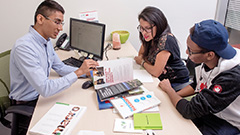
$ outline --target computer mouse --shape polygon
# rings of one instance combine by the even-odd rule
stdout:
[[[82,84],[82,88],[84,89],[88,89],[88,88],[93,86],[93,82],[90,80],[88,81],[87,81]]]

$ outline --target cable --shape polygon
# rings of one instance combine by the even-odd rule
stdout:
[[[104,52],[105,52],[105,56],[108,62],[109,59],[107,55],[107,51],[111,49],[112,48],[112,44],[111,43],[107,43],[109,44],[105,47]]]

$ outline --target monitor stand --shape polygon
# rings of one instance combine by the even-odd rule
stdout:
[[[87,59],[83,56],[82,55],[79,59],[80,61],[84,61],[84,59]]]
[[[96,61],[102,60],[96,57],[92,54],[91,54],[84,52],[81,51],[78,53],[82,54],[78,56],[80,56],[79,60],[82,61],[85,59],[92,59]]]

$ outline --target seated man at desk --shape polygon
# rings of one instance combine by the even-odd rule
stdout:
[[[80,68],[76,68],[69,66],[65,65],[59,58],[55,52],[52,44],[50,38],[55,39],[59,33],[63,29],[63,25],[64,11],[63,7],[56,2],[52,0],[44,0],[38,7],[35,13],[34,25],[30,26],[29,31],[26,35],[17,40],[11,52],[10,59],[10,67],[11,89],[9,96],[11,103],[16,105],[23,104],[36,107],[35,106],[39,95],[46,97],[51,96],[66,89],[72,85],[80,76],[89,72],[90,70],[98,65],[96,61],[89,59],[84,61]],[[52,80],[48,79],[51,69],[54,69],[61,77],[57,79]]]
[[[224,26],[218,22],[213,20],[207,20],[196,24],[190,30],[190,34],[187,40],[187,46],[188,50],[186,51],[189,57],[194,63],[202,63],[195,68],[195,75],[194,82],[176,93],[171,86],[168,80],[164,80],[159,83],[160,88],[167,93],[177,110],[182,114],[184,118],[191,119],[194,123],[204,135],[234,135],[240,133],[240,69],[240,49],[235,49],[228,44],[228,33]],[[199,93],[189,101],[181,97],[189,96],[195,93]]]

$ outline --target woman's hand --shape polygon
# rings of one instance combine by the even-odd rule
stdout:
[[[142,56],[135,56],[134,59],[135,60],[137,64],[141,65],[143,59]]]

